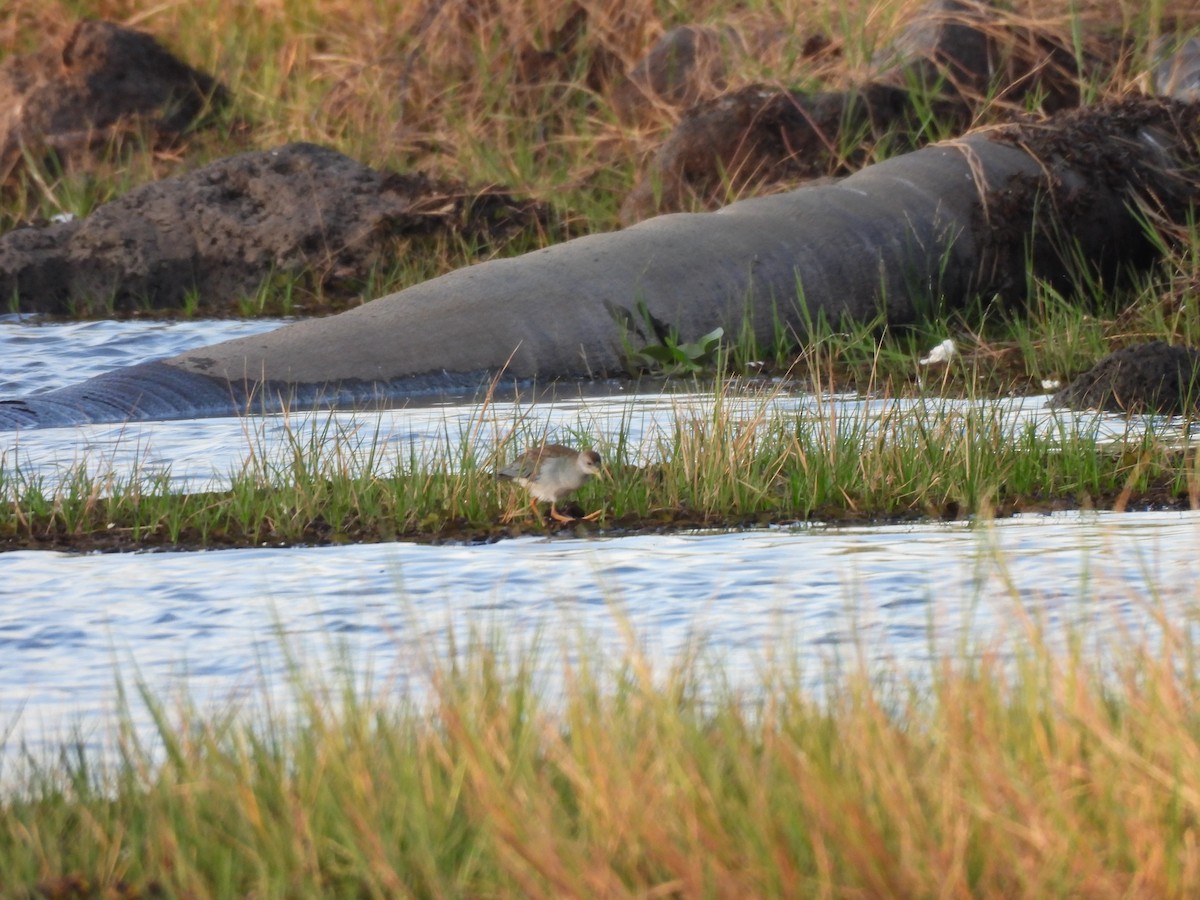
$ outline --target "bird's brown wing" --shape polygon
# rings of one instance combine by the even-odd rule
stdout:
[[[529,449],[517,456],[512,462],[496,471],[496,477],[508,479],[529,478],[534,474],[536,468],[543,458],[570,456],[576,456],[576,451],[559,444],[547,444],[543,446]]]
[[[496,471],[497,478],[510,479],[527,478],[532,475],[541,456],[540,449],[526,451],[515,458],[512,462]]]

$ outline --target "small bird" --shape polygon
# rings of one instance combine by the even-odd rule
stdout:
[[[582,486],[588,479],[601,473],[601,456],[593,450],[577,451],[561,444],[550,443],[525,451],[509,464],[496,472],[496,478],[514,480],[531,494],[531,505],[540,520],[539,501],[551,502],[550,515],[555,521],[566,523],[574,521],[573,517],[563,515],[556,510],[557,501],[564,498]],[[591,518],[599,514],[598,511],[585,518]]]

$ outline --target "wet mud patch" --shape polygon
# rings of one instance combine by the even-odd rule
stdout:
[[[257,529],[245,531],[235,527],[213,529],[204,534],[188,527],[172,540],[162,525],[134,528],[118,525],[68,530],[60,524],[30,521],[18,531],[0,534],[0,551],[41,550],[84,553],[194,551],[262,547],[328,546],[355,543],[486,544],[517,537],[544,537],[550,539],[610,538],[703,531],[738,531],[803,525],[832,527],[882,527],[923,522],[950,522],[1080,510],[1153,511],[1183,511],[1196,509],[1200,499],[1180,485],[1180,478],[1159,473],[1138,489],[1104,491],[1093,495],[1000,496],[984,518],[968,512],[955,503],[889,511],[826,506],[802,516],[777,513],[727,514],[717,513],[701,514],[681,508],[663,508],[644,514],[608,516],[595,523],[581,520],[571,523],[529,520],[480,524],[461,519],[441,522],[432,528],[396,527],[396,523],[347,523],[337,527],[318,517],[292,535]]]
[[[990,140],[1020,149],[1038,162],[1038,176],[1018,174],[1001,184],[988,185],[970,231],[978,243],[980,282],[1001,296],[1020,301],[1028,297],[1028,262],[1039,277],[1069,296],[1098,276],[1106,283],[1120,282],[1128,272],[1144,269],[1160,257],[1161,249],[1147,234],[1145,221],[1183,222],[1200,189],[1197,171],[1200,107],[1166,98],[1134,96],[1058,114],[1049,120],[1026,120],[994,129]],[[1091,248],[1081,259],[1080,247]]]

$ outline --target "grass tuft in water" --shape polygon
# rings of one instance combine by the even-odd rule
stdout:
[[[10,463],[0,465],[0,538],[6,546],[67,546],[115,549],[161,545],[214,547],[246,545],[390,540],[492,539],[547,528],[533,517],[512,517],[527,501],[522,492],[493,478],[495,468],[524,448],[552,437],[600,450],[607,475],[586,485],[573,499],[582,512],[601,511],[597,523],[575,526],[626,532],[667,527],[730,526],[817,519],[831,522],[1005,515],[1024,510],[1199,506],[1200,456],[1188,430],[1171,421],[1128,422],[1124,433],[1112,430],[1113,419],[1046,412],[1017,416],[1012,401],[959,402],[940,398],[896,399],[885,395],[852,403],[823,392],[783,408],[781,391],[727,379],[707,393],[678,398],[666,423],[636,444],[623,429],[597,436],[584,427],[566,437],[539,432],[520,413],[485,432],[486,404],[470,429],[427,445],[389,445],[379,432],[347,426],[333,416],[291,420],[280,435],[265,429],[277,420],[247,420],[248,456],[220,489],[180,493],[164,470],[103,475],[80,463],[56,480],[26,476]]]

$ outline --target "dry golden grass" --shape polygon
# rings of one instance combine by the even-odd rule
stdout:
[[[684,22],[735,27],[751,50],[729,66],[728,84],[735,88],[752,82],[846,85],[869,75],[872,50],[885,46],[921,6],[920,0],[868,3],[849,0],[761,0],[746,4],[709,0],[683,5],[647,0],[377,0],[268,0],[238,3],[131,0],[10,0],[0,27],[0,58],[59,41],[80,17],[104,17],[152,32],[187,62],[219,76],[234,92],[236,117],[249,128],[193,137],[192,156],[197,163],[247,146],[266,147],[294,139],[327,143],[373,166],[419,167],[474,183],[496,182],[581,211],[594,227],[611,227],[614,202],[601,195],[628,190],[638,166],[678,117],[680,111],[660,104],[635,126],[621,123],[612,112],[612,91],[664,30]],[[1083,33],[1149,34],[1162,30],[1168,12],[1123,0],[1087,3],[1079,17]],[[1076,3],[1022,1],[1010,15],[1017,21],[1047,25],[1069,34]],[[820,55],[803,57],[803,42],[820,33],[831,42]],[[1186,25],[1200,24],[1200,12],[1171,10]]]
[[[1200,888],[1200,724],[1192,704],[1197,688],[1196,650],[1184,627],[1169,626],[1139,641],[1108,629],[1116,664],[1089,659],[1107,625],[1066,650],[1051,650],[1014,597],[1015,651],[972,647],[915,675],[865,670],[836,677],[818,700],[789,665],[768,662],[748,694],[721,687],[696,657],[656,671],[636,649],[605,665],[592,649],[563,644],[563,696],[550,701],[533,684],[534,656],[505,656],[474,642],[460,664],[433,664],[425,710],[329,683],[298,689],[294,711],[246,727],[234,714],[206,717],[156,708],[159,732],[149,741],[125,733],[124,768],[107,774],[67,762],[26,781],[24,792],[0,799],[0,895],[123,895],[659,897],[1189,897]]]
[[[851,88],[879,70],[874,58],[913,18],[923,0],[706,0],[686,5],[658,0],[266,0],[255,2],[115,0],[10,0],[0,23],[0,58],[59,44],[82,17],[106,18],[148,31],[186,62],[218,77],[230,90],[234,102],[216,121],[165,147],[134,138],[86,171],[59,172],[31,165],[15,184],[6,184],[0,228],[68,212],[79,216],[141,184],[197,167],[238,152],[302,140],[327,145],[377,169],[418,170],[480,188],[495,184],[552,207],[548,231],[485,248],[451,238],[414,258],[399,248],[393,266],[373,274],[358,303],[495,254],[508,254],[584,232],[612,230],[620,221],[619,210],[683,110],[663,102],[647,102],[636,116],[620,115],[628,73],[667,29],[689,22],[731,28],[740,35],[741,51],[729,50],[726,83],[730,90],[757,83],[810,90]],[[1068,0],[1044,4],[1022,0],[1006,15],[1013,24],[1049,28],[1069,48],[1076,30],[1090,42],[1101,40],[1115,67],[1088,87],[1088,97],[1125,92],[1144,82],[1148,41],[1173,21],[1200,25],[1200,12],[1162,9],[1121,0],[1090,3],[1079,14]],[[845,147],[832,147],[828,167],[853,158],[851,168],[906,149],[912,142],[889,133],[881,136],[844,135]],[[764,188],[726,174],[728,185],[718,175],[704,202],[734,200],[756,190],[792,187],[787,181]],[[306,308],[334,311],[346,300],[306,296]],[[978,115],[984,123],[1009,110],[993,100]],[[944,135],[935,125],[920,140]]]

